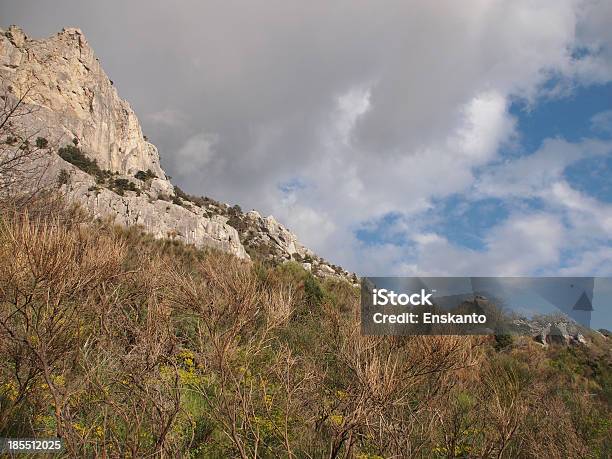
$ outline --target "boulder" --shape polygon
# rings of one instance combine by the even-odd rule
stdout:
[[[554,323],[550,328],[547,340],[548,344],[553,344],[566,345],[570,344],[570,336],[564,323]]]
[[[576,344],[588,345],[588,343],[586,339],[582,334],[579,333],[572,337],[572,342]]]

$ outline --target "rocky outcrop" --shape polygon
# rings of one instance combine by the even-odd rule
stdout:
[[[20,28],[12,26],[6,31],[0,30],[0,89],[3,97],[13,101],[23,98],[18,122],[28,127],[28,132],[43,136],[55,154],[51,155],[44,180],[48,186],[59,185],[62,192],[68,199],[79,203],[96,217],[109,218],[125,226],[138,225],[157,238],[173,238],[201,247],[213,247],[233,254],[241,258],[249,258],[236,230],[222,221],[185,208],[174,202],[174,189],[160,165],[159,155],[155,146],[145,140],[137,117],[128,103],[120,98],[112,82],[105,73],[80,29],[66,29],[46,40],[30,40]],[[92,161],[84,166],[83,158]],[[69,147],[68,155],[61,153]]]
[[[142,171],[150,170],[158,177],[164,179],[165,175],[160,165],[159,155],[155,146],[145,140],[138,119],[129,104],[120,98],[112,82],[104,71],[82,32],[75,28],[64,29],[59,33],[43,40],[30,40],[20,28],[12,26],[6,31],[0,30],[0,74],[3,93],[17,97],[25,96],[25,103],[35,108],[27,120],[23,121],[45,132],[47,138],[60,146],[76,139],[80,148],[98,163],[101,168],[129,175]]]
[[[329,278],[346,281],[357,286],[359,280],[356,275],[328,262],[300,243],[296,235],[280,223],[272,216],[262,217],[259,212],[252,210],[244,214],[239,206],[231,206],[206,197],[199,197],[188,195],[179,189],[175,200],[193,211],[204,212],[204,215],[212,216],[236,229],[242,242],[251,258],[278,264],[292,261],[298,263],[305,269],[320,278]]]
[[[245,259],[249,258],[236,230],[222,221],[189,210],[168,200],[168,195],[161,194],[155,185],[165,181],[154,179],[145,182],[132,177],[116,175],[115,180],[125,180],[134,184],[135,191],[127,190],[114,190],[100,185],[95,178],[56,156],[49,166],[53,172],[58,171],[57,175],[62,174],[62,182],[59,187],[60,191],[68,200],[77,202],[90,211],[94,218],[107,219],[123,226],[139,226],[146,232],[159,239],[163,238],[177,240],[200,247],[211,247]]]
[[[522,318],[511,321],[511,325],[519,334],[531,336],[538,343],[544,346],[553,345],[560,345],[564,346],[571,345],[588,345],[588,341],[585,337],[585,332],[577,323],[553,315],[549,317],[545,316],[538,317],[531,319]]]
[[[328,278],[345,280],[356,285],[359,281],[356,275],[345,270],[341,267],[328,262],[300,243],[296,235],[280,223],[272,216],[263,217],[255,210],[243,213],[238,206],[231,207],[210,200],[202,205],[210,211],[224,217],[229,225],[233,226],[238,232],[242,241],[250,255],[254,258],[270,261],[277,264],[292,261],[299,263],[305,269],[320,278]]]

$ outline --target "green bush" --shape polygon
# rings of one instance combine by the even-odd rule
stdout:
[[[111,189],[118,194],[122,196],[124,195],[125,191],[131,191],[139,193],[139,189],[135,185],[135,184],[127,179],[123,178],[114,179]]]
[[[96,159],[92,160],[85,156],[77,146],[67,145],[58,150],[59,156],[66,161],[74,165],[83,171],[95,177],[100,181],[103,181],[111,175],[110,171],[101,169],[98,165]]]
[[[135,175],[135,178],[144,181],[155,178],[157,178],[156,174],[154,173],[149,169],[146,171],[139,170]]]
[[[36,147],[42,149],[47,148],[48,144],[48,140],[46,138],[42,137],[38,137],[36,140]]]
[[[58,175],[58,180],[57,178],[58,184],[59,186],[64,185],[69,183],[70,178],[70,174],[64,169],[62,169]]]
[[[501,350],[509,347],[513,345],[514,341],[514,337],[512,335],[506,334],[497,334],[493,337],[495,337],[495,342],[494,346],[496,350],[500,351]]]
[[[313,275],[309,274],[306,278],[304,282],[304,291],[305,299],[308,304],[313,307],[319,307],[323,299],[324,293],[319,282]]]

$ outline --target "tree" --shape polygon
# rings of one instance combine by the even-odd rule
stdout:
[[[31,105],[26,102],[31,96],[31,88],[27,88],[19,95],[13,94],[12,87],[4,79],[0,79],[0,86],[3,90],[0,100],[0,206],[6,206],[9,202],[14,205],[20,206],[29,201],[43,189],[42,180],[52,148],[49,141],[42,135],[41,131],[33,127],[30,123],[37,110],[36,106]]]

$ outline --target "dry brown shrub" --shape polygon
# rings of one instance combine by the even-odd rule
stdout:
[[[86,338],[87,320],[94,293],[100,284],[119,274],[124,248],[120,241],[84,230],[66,228],[58,219],[31,219],[27,212],[2,218],[0,226],[0,347],[12,364],[2,369],[10,372],[3,377],[16,387],[17,393],[12,407],[3,408],[0,424],[5,425],[10,420],[11,409],[33,391],[38,380],[42,378],[49,391],[54,409],[58,436],[64,434],[64,415],[70,395],[79,390],[80,382],[76,380],[67,381],[62,375],[71,369]]]

